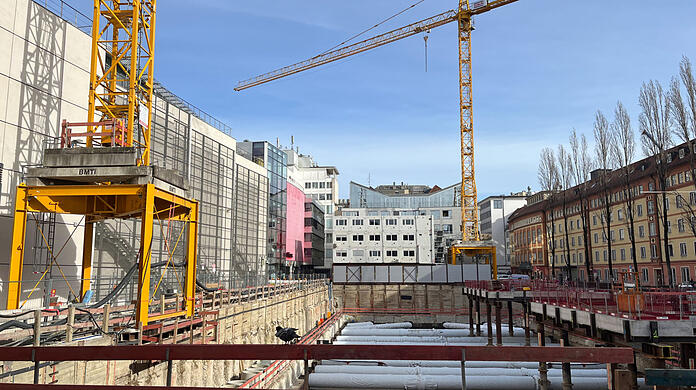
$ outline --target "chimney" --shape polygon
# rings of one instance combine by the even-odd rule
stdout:
[[[279,147],[280,147],[279,141],[279,137],[277,137],[276,140],[276,146]]]
[[[290,148],[291,150],[294,145],[294,136],[291,135],[291,148]]]

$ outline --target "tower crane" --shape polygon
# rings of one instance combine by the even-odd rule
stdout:
[[[494,277],[497,276],[495,246],[481,241],[479,230],[479,222],[474,163],[473,105],[472,84],[471,45],[472,17],[517,1],[518,0],[489,0],[477,1],[470,4],[470,0],[459,0],[458,8],[410,24],[350,45],[345,45],[303,61],[242,81],[233,89],[240,91],[351,56],[454,22],[458,24],[459,89],[461,158],[461,176],[462,243],[456,244],[450,248],[451,262],[456,262],[456,255],[463,254],[470,256],[489,256]]]

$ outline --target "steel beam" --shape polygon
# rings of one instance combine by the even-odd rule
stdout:
[[[11,246],[10,263],[6,309],[10,310],[17,309],[19,306],[23,268],[24,254],[26,234],[27,210],[28,197],[26,185],[21,185],[16,187],[15,213],[14,211],[12,242]]]
[[[141,216],[140,256],[139,263],[139,279],[138,294],[136,312],[136,323],[141,323],[147,326],[149,313],[150,287],[150,273],[154,215],[154,184],[147,184],[144,195],[145,204]]]
[[[172,360],[304,360],[306,350],[308,360],[339,359],[399,360],[437,360],[460,361],[464,349],[468,361],[516,361],[537,362],[542,361],[592,363],[613,363],[626,364],[635,362],[632,348],[614,347],[599,348],[583,347],[470,346],[416,346],[384,345],[379,348],[369,345],[322,345],[236,344],[198,344],[160,345],[153,345],[85,346],[12,347],[0,347],[0,355],[11,361],[32,361],[32,354],[37,361],[94,361],[117,360],[147,360],[164,361],[168,358]]]
[[[86,293],[90,288],[91,284],[92,253],[93,251],[94,223],[94,218],[86,215],[85,220],[83,250],[81,277],[81,286],[79,298],[81,302],[84,298]]]

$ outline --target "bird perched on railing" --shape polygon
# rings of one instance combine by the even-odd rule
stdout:
[[[277,337],[286,343],[292,343],[297,342],[295,341],[301,337],[296,333],[297,329],[288,327],[289,328],[284,328],[280,326],[277,326],[275,336]]]

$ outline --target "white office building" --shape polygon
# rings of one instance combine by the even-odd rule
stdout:
[[[407,263],[430,264],[434,263],[434,227],[432,215],[420,215],[415,211],[409,211],[399,212],[397,216],[393,211],[386,210],[356,209],[349,208],[341,210],[334,218],[333,235],[333,263],[344,263],[349,264],[364,263]]]
[[[508,195],[490,196],[478,202],[479,208],[480,233],[485,239],[489,239],[493,241],[497,248],[497,261],[499,273],[509,273],[510,269],[511,249],[507,232],[507,221],[510,215],[517,209],[526,205],[526,199],[531,193],[523,191]]]
[[[337,208],[339,192],[338,179],[339,172],[335,166],[322,166],[317,164],[310,155],[300,154],[297,149],[283,149],[287,156],[287,163],[288,177],[301,186],[303,191],[307,197],[317,202],[323,209],[325,218],[324,223],[324,228],[326,240],[326,245],[324,249],[325,257],[323,266],[315,266],[315,269],[323,269],[327,271],[331,268],[333,253],[332,241],[333,215]]]

